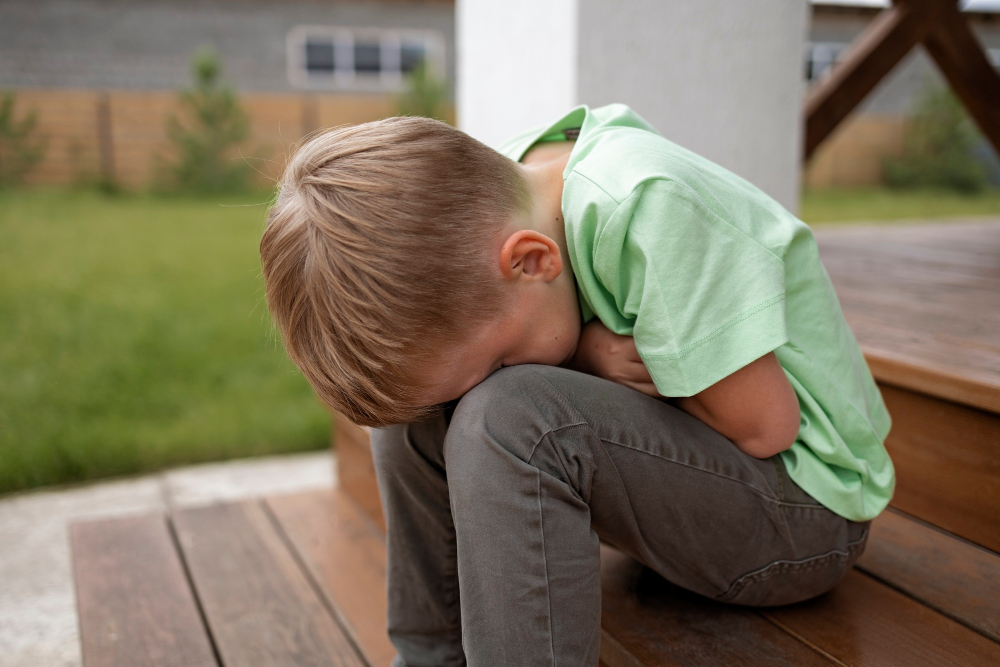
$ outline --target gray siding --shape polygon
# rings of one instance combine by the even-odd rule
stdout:
[[[448,4],[352,2],[163,0],[0,0],[0,88],[53,87],[132,89],[176,89],[188,83],[190,56],[202,46],[212,46],[223,58],[226,78],[240,90],[287,92],[294,90],[288,80],[286,66],[286,34],[293,26],[306,24],[437,30],[444,38],[449,83],[454,81],[454,8]]]

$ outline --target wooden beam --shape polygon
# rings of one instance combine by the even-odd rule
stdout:
[[[804,158],[808,159],[816,149],[902,58],[926,35],[941,3],[936,1],[932,4],[925,2],[898,2],[876,16],[868,27],[851,45],[845,59],[831,68],[829,75],[809,92],[805,106]]]
[[[942,7],[930,30],[923,40],[924,46],[938,65],[953,89],[994,147],[1000,152],[1000,77],[988,60],[981,46],[955,5],[951,3]]]

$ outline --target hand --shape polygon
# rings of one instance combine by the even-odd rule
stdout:
[[[568,366],[573,369],[600,377],[631,388],[653,397],[660,397],[648,371],[638,353],[633,338],[616,334],[606,328],[600,320],[594,319],[583,327],[575,354]]]

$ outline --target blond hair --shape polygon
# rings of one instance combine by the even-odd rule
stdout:
[[[289,354],[324,402],[363,426],[415,421],[430,407],[416,404],[417,368],[499,312],[501,306],[500,287],[487,253],[503,225],[526,206],[525,184],[515,163],[465,134],[441,122],[423,118],[400,117],[331,130],[312,139],[299,149],[287,166],[260,245],[267,303]]]

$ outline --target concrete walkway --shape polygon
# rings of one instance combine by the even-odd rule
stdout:
[[[151,512],[245,498],[331,487],[335,482],[335,469],[330,452],[242,460],[177,469],[154,475],[51,491],[41,491],[0,498],[0,667],[79,667],[81,658],[67,527],[70,522],[91,518]]]

